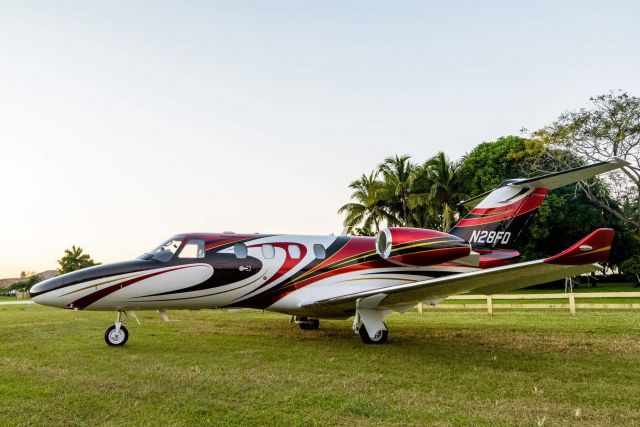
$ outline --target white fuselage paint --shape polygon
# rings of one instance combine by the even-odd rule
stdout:
[[[243,301],[260,294],[286,281],[316,259],[312,245],[320,244],[327,248],[337,239],[332,236],[279,235],[264,237],[257,236],[248,243],[248,256],[258,259],[263,264],[259,270],[241,280],[212,288],[176,294],[157,295],[197,285],[212,277],[214,270],[210,264],[198,262],[116,275],[75,284],[34,297],[34,302],[60,307],[73,308],[70,304],[101,290],[122,284],[122,288],[96,300],[83,309],[90,310],[199,309],[235,306],[242,307]],[[305,316],[302,306],[318,300],[336,297],[347,294],[429,279],[428,274],[457,273],[477,270],[471,267],[434,265],[426,267],[409,267],[393,266],[386,268],[370,268],[333,275],[293,291],[265,309],[272,311]],[[265,257],[261,244],[282,244],[282,242],[305,246],[305,255],[293,261],[285,248],[276,247],[272,258]],[[287,271],[280,271],[287,260],[291,265]],[[233,254],[233,246],[218,253]],[[126,283],[143,276],[151,276],[130,284]],[[326,317],[335,317],[336,313],[327,312]],[[239,270],[250,271],[247,267],[240,265]],[[279,271],[281,276],[271,280]],[[373,238],[370,250],[374,249]]]

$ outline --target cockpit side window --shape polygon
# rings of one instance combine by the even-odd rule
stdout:
[[[143,259],[150,259],[161,262],[165,263],[171,260],[175,254],[179,249],[182,243],[182,239],[172,238],[162,244],[151,251],[140,257]]]
[[[185,245],[177,257],[181,258],[204,258],[205,254],[205,245],[203,239],[190,239]]]

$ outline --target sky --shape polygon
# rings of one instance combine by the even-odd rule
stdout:
[[[618,89],[640,96],[640,3],[633,1],[515,1],[283,2],[277,1],[181,2],[69,2],[3,1],[0,5],[0,236],[0,278],[54,268],[65,248],[78,244],[101,263],[133,258],[174,234],[193,231],[220,231],[316,234],[340,233],[343,227],[337,209],[349,200],[348,184],[392,154],[409,154],[421,162],[442,149],[455,160],[481,142],[550,124],[560,113],[586,106],[591,96]]]

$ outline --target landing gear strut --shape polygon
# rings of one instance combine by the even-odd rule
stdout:
[[[128,330],[122,325],[121,316],[122,312],[118,311],[116,319],[115,324],[111,326],[106,330],[105,335],[105,342],[110,346],[123,346],[127,342],[128,338]]]
[[[292,316],[290,324],[291,323],[295,323],[299,324],[300,328],[303,330],[317,330],[319,327],[319,323],[320,323],[319,319],[310,319],[306,317],[304,317]]]

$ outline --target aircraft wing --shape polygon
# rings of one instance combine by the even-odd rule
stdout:
[[[309,304],[304,304],[305,308],[321,309],[328,306],[335,310],[353,310],[356,301],[370,298],[377,303],[377,308],[391,308],[412,305],[426,300],[442,298],[471,291],[482,294],[490,294],[523,288],[585,273],[595,271],[602,267],[597,262],[606,262],[608,258],[614,233],[612,229],[601,228],[596,230],[566,250],[549,258],[447,276],[433,279],[370,290],[317,301]]]

